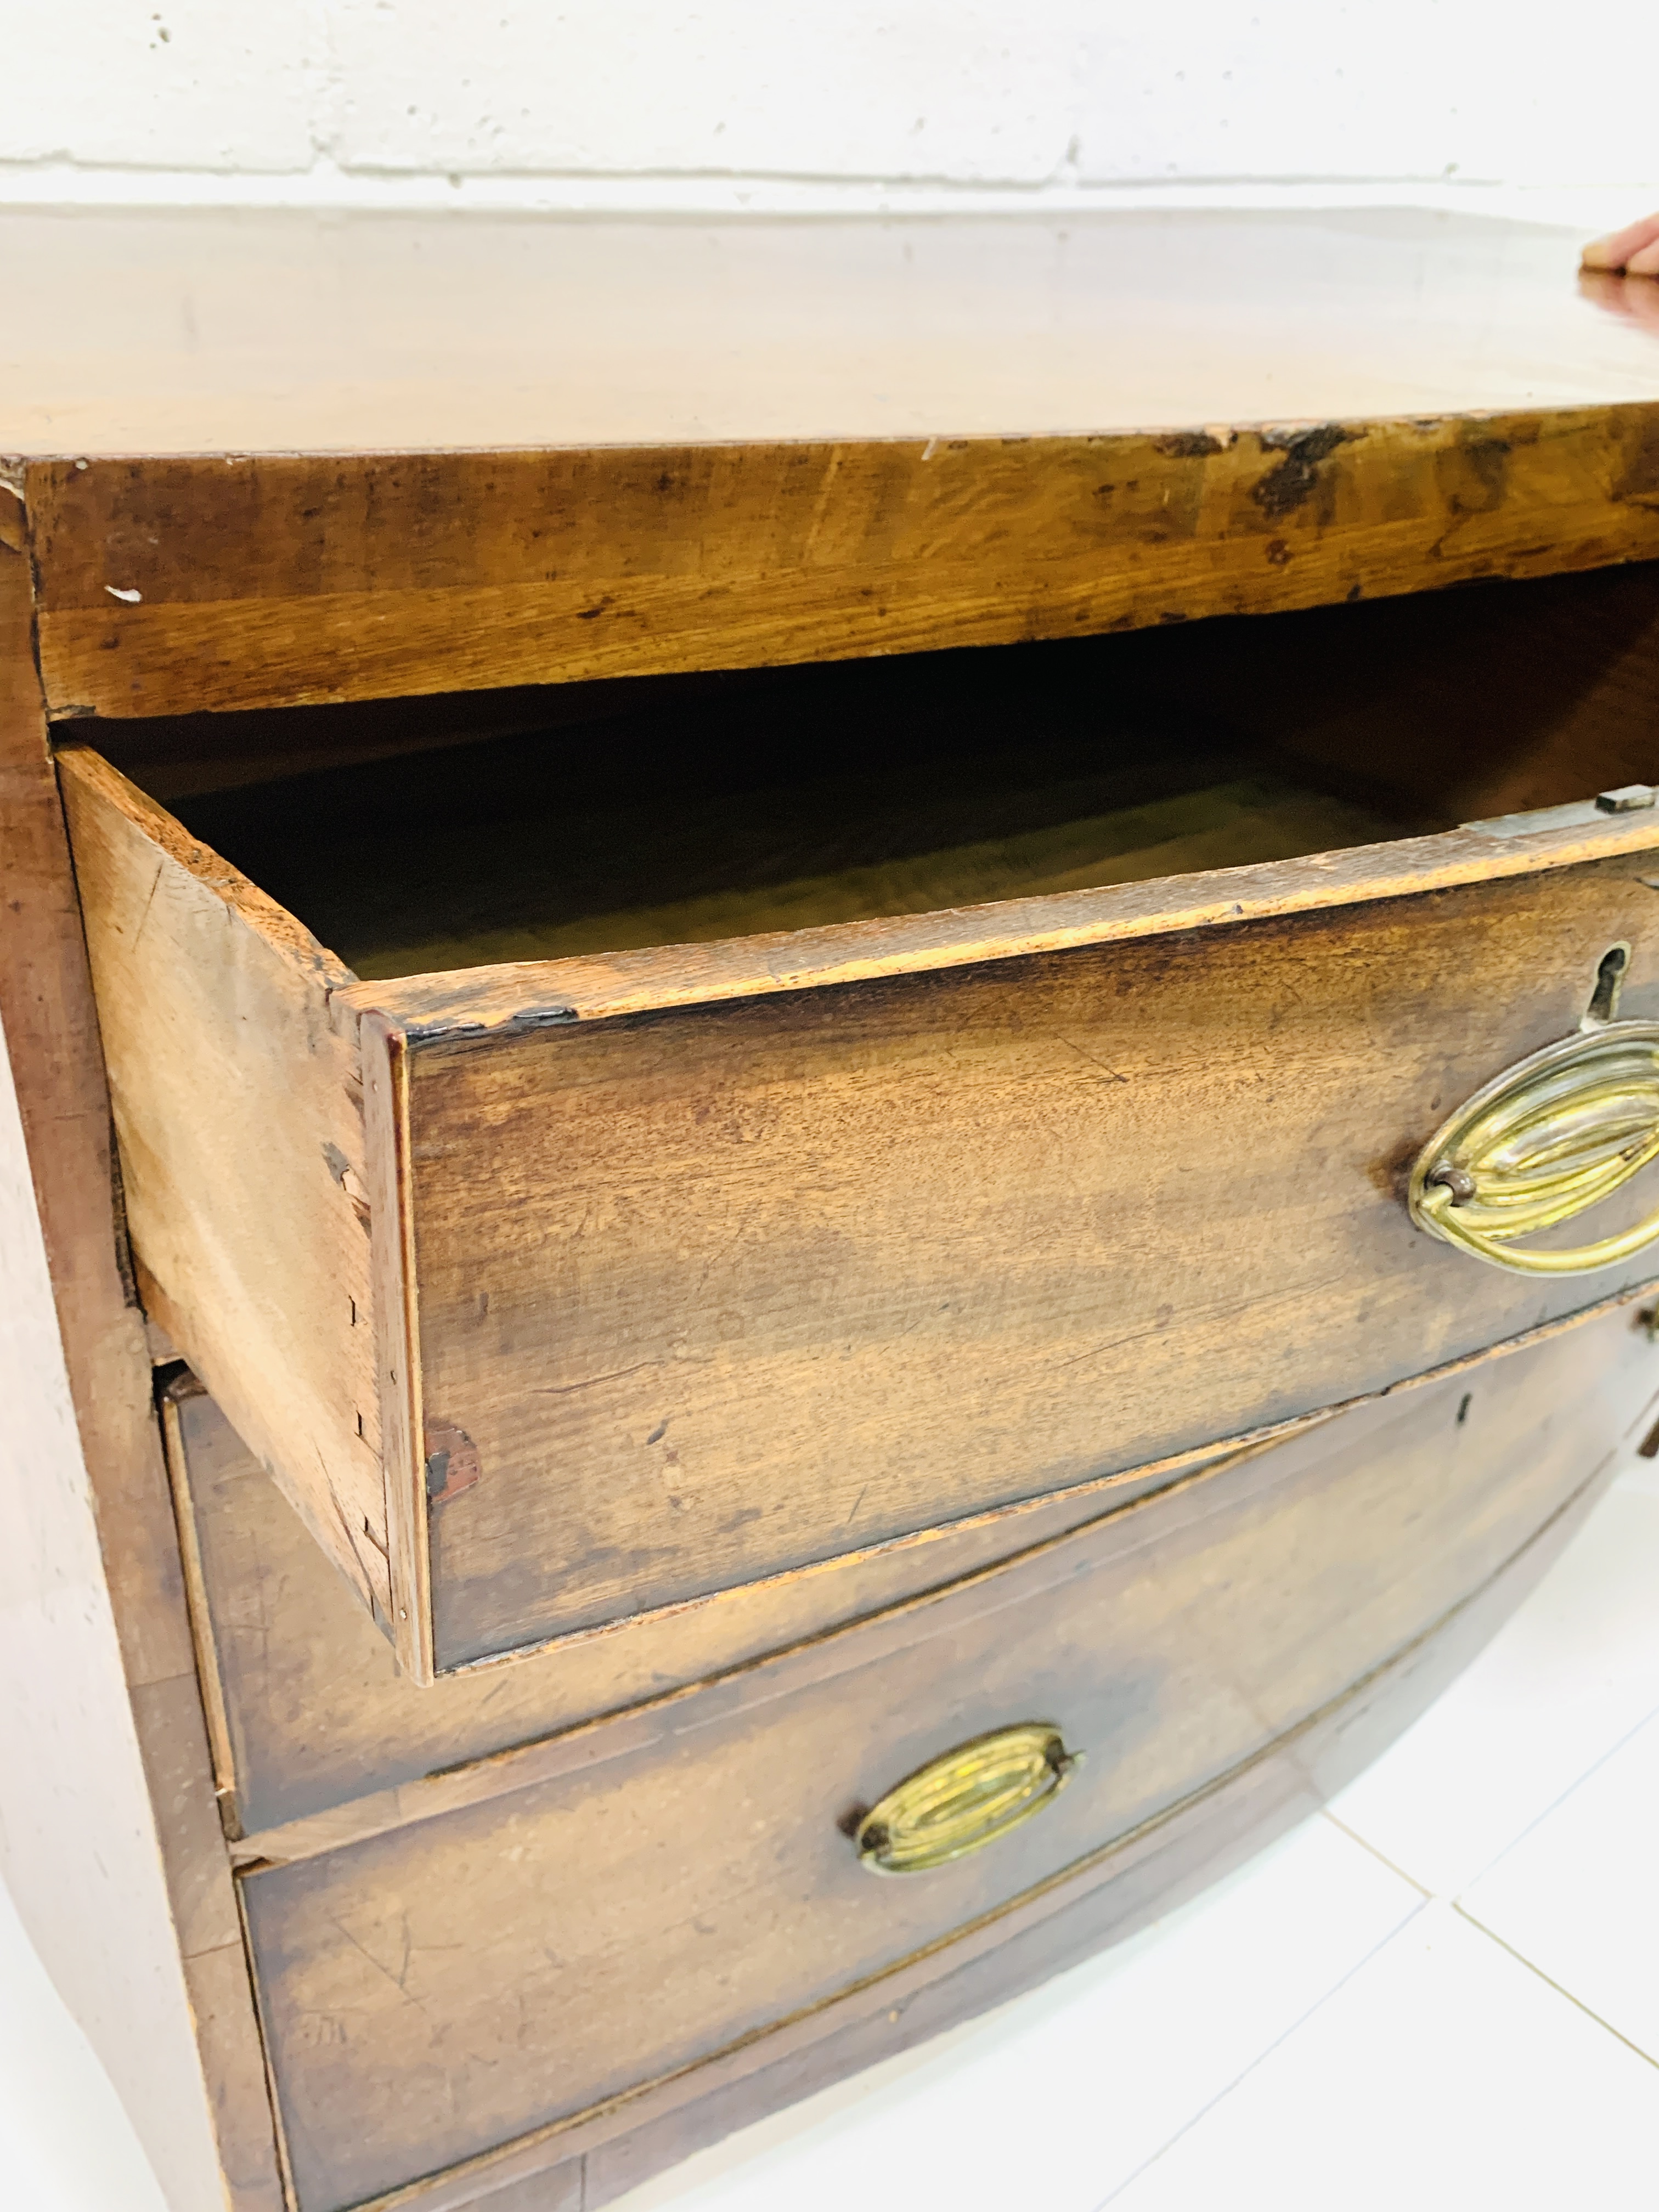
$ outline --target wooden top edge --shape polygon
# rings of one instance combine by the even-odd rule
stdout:
[[[347,985],[337,995],[344,1007],[375,1011],[420,1042],[534,1030],[741,998],[806,990],[1237,923],[1448,889],[1485,880],[1516,877],[1659,848],[1659,808],[1515,836],[1470,828],[1285,860],[909,916],[602,956],[504,964]]]
[[[1659,381],[1647,394],[1565,406],[1538,398],[1467,411],[1287,409],[1264,428],[1252,407],[1192,412],[1189,428],[907,435],[897,421],[832,436],[787,436],[760,420],[736,443],[701,421],[695,444],[524,445],[392,458],[225,455],[28,465],[27,515],[43,684],[53,718],[128,717],[331,702],[1011,643],[1228,614],[1258,614],[1500,577],[1535,577],[1659,556]]]
[[[1478,425],[1498,431],[1544,419],[1659,411],[1658,373],[1654,390],[1604,397],[1563,395],[1522,402],[1297,413],[1146,415],[1121,422],[1064,422],[1027,428],[939,424],[929,428],[810,429],[749,436],[732,432],[633,437],[541,437],[512,441],[268,445],[108,448],[92,453],[75,446],[0,451],[0,485],[23,503],[85,470],[166,465],[205,475],[240,463],[361,463],[367,471],[408,460],[487,465],[550,456],[651,457],[666,453],[750,456],[830,449],[849,456],[930,447],[939,452],[969,448],[1039,447],[1060,452],[1181,441],[1180,459],[1218,453],[1241,438],[1255,437],[1271,447],[1312,430],[1330,428],[1353,438],[1384,432],[1441,433],[1455,425]]]

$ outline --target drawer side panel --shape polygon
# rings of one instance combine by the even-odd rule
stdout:
[[[330,991],[352,979],[308,934],[87,748],[64,748],[59,760],[119,1146],[128,1221],[148,1304],[365,1601],[387,1620],[392,1609],[375,1369],[368,1193],[361,1090],[355,1044],[331,1019]]]

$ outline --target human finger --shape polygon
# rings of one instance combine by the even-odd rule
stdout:
[[[1578,274],[1577,288],[1581,296],[1605,313],[1624,317],[1632,317],[1634,311],[1626,297],[1626,285],[1622,274],[1595,267],[1583,267]]]
[[[1620,270],[1629,268],[1633,255],[1639,255],[1659,240],[1659,211],[1630,223],[1620,230],[1585,246],[1581,258],[1583,266],[1595,269]]]

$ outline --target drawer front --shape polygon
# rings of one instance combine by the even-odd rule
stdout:
[[[283,1495],[200,1385],[185,1377],[169,1390],[163,1409],[167,1449],[210,1674],[216,1686],[217,1765],[225,1802],[244,1832],[275,1828],[600,1716],[618,1712],[862,1619],[1011,1557],[1181,1478],[1171,1469],[1139,1471],[1038,1507],[988,1515],[919,1547],[900,1546],[726,1595],[720,1601],[620,1624],[604,1633],[520,1656],[509,1665],[459,1670],[430,1685],[413,1684]]]
[[[441,1668],[735,1585],[1255,1429],[1384,1387],[1587,1303],[1609,1278],[1547,1281],[1475,1263],[1414,1228],[1401,1199],[1409,1163],[1448,1112],[1508,1065],[1576,1028],[1609,945],[1633,945],[1623,1011],[1659,1013],[1659,902],[1639,878],[1641,861],[952,970],[520,1032],[432,1035],[406,1046],[402,1093],[424,1418],[429,1436],[464,1432],[471,1455],[465,1486],[434,1485],[428,1535],[436,1664]],[[1597,1211],[1617,1227],[1654,1202],[1640,1182]]]
[[[1519,836],[1474,830],[1251,868],[782,937],[363,983],[92,754],[64,762],[141,1279],[161,1321],[387,1630],[415,1679],[712,1598],[1273,1428],[1514,1337],[1650,1271],[1642,1251],[1593,1276],[1537,1277],[1486,1265],[1416,1226],[1406,1205],[1411,1163],[1449,1115],[1506,1068],[1577,1030],[1610,947],[1627,947],[1621,1016],[1659,1018],[1659,904],[1650,884],[1659,816],[1578,810]],[[1596,1237],[1640,1218],[1650,1170],[1593,1209]]]
[[[245,1878],[244,1893],[282,2113],[302,2212],[332,2212],[684,2067],[890,1967],[1000,1909],[1237,1770],[1455,1613],[1578,1490],[1652,1398],[1657,1354],[1628,1311],[1323,1425],[1300,1438],[1142,1502],[972,1582],[625,1720],[581,1731],[474,1771],[475,1801]],[[1050,1724],[1084,1762],[1031,1817],[949,1864],[883,1880],[862,1866],[851,1832],[897,1783],[959,1746],[1022,1722]]]

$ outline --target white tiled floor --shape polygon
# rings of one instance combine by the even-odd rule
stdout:
[[[976,2212],[1021,2203],[1050,2212],[1192,2212],[1224,2202],[1231,2212],[1484,2212],[1484,2209],[1659,2212],[1659,1470],[1642,1463],[1623,1477],[1551,1576],[1460,1684],[1333,1808],[1241,1874],[1133,1942],[984,2018],[732,2139],[621,2200],[616,2212],[829,2212],[873,2193]],[[0,2202],[41,2212],[165,2212],[108,2088],[9,1917],[0,1918]]]

